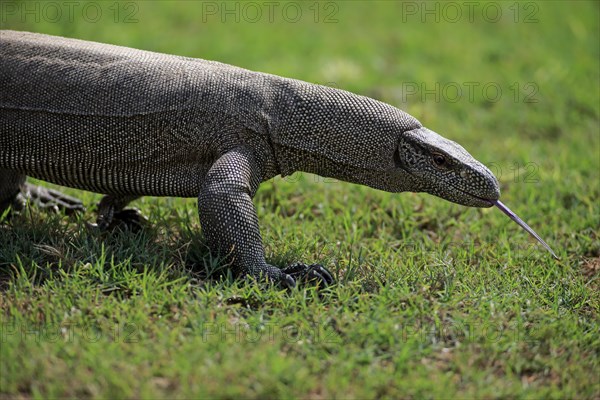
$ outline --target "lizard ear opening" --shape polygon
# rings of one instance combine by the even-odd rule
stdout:
[[[394,163],[397,167],[409,172],[414,169],[416,162],[417,162],[416,157],[417,152],[415,146],[407,140],[401,137],[394,153]]]
[[[410,167],[408,162],[407,164],[407,155],[411,154],[406,150],[408,150],[408,146],[406,143],[400,142],[396,149],[394,153],[394,165],[399,168],[409,173]]]

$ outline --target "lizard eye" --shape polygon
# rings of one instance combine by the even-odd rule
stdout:
[[[441,167],[446,165],[447,163],[446,157],[442,154],[438,153],[433,153],[433,160],[436,165],[436,166]]]

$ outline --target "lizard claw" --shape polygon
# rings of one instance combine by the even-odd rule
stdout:
[[[301,281],[304,283],[314,283],[317,285],[321,285],[325,287],[329,286],[334,283],[334,279],[328,270],[319,264],[314,264],[308,265],[301,263],[295,263],[283,269],[282,272],[296,281]]]
[[[293,289],[295,286],[296,288],[296,282],[294,278],[291,275],[287,274],[284,273],[283,276],[280,281],[281,285],[285,287],[287,289]]]

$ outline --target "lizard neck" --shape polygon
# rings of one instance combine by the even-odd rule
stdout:
[[[297,171],[302,171],[395,192],[413,190],[411,176],[397,167],[394,156],[397,151],[400,135],[404,132],[421,126],[417,120],[403,111],[381,102],[345,91],[304,82],[286,79],[280,83],[281,89],[275,106],[277,110],[270,134],[271,139],[282,177]]]

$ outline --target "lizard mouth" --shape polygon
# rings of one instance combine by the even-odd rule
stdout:
[[[467,193],[468,194],[472,196],[476,199],[482,202],[485,206],[490,207],[494,206],[496,201],[499,201],[497,200],[493,200],[484,198]]]
[[[472,200],[475,200],[476,204],[473,206],[482,207],[491,207],[495,205],[494,202],[495,200],[484,198],[481,197],[468,192],[460,189],[452,185],[449,186],[451,186],[455,189],[471,197]]]
[[[479,202],[481,203],[481,207],[491,207],[495,205],[494,202],[497,200],[493,200],[482,198],[477,196],[471,195],[475,199]]]

